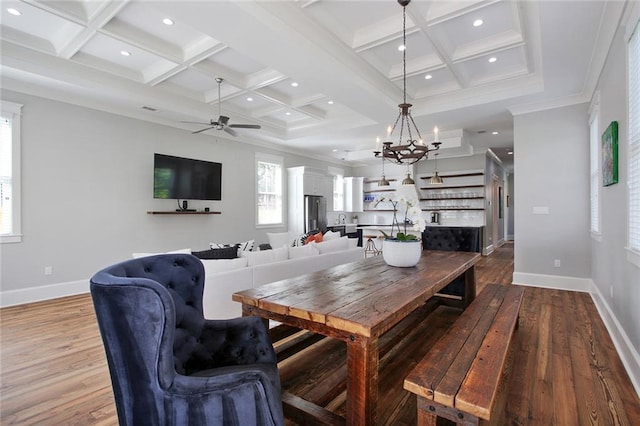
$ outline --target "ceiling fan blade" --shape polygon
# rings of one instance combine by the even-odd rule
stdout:
[[[192,134],[196,134],[212,129],[216,127],[214,126],[212,127],[210,127],[204,128],[200,130],[192,132]]]
[[[261,129],[261,126],[259,125],[247,124],[232,124],[227,127],[236,128],[255,129]]]
[[[237,136],[237,134],[234,130],[230,128],[225,126],[223,129],[223,130],[233,136]]]
[[[192,124],[209,125],[215,125],[218,123],[208,122],[204,122],[186,121],[179,121],[182,123]]]

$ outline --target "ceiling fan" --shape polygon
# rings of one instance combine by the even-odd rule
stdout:
[[[221,115],[221,100],[220,89],[223,78],[219,77],[215,79],[218,84],[218,110],[219,116],[216,122],[212,118],[209,123],[186,121],[181,121],[184,123],[200,124],[208,127],[192,132],[194,134],[204,132],[211,129],[222,130],[235,137],[238,134],[232,129],[236,128],[253,129],[260,129],[261,125],[247,124],[229,124],[229,117]]]

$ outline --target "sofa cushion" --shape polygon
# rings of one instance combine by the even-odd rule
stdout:
[[[134,258],[138,258],[156,255],[159,254],[191,254],[191,248],[184,248],[186,249],[181,249],[173,251],[157,253],[132,253],[132,257]]]
[[[317,247],[320,253],[321,254],[343,250],[347,250],[349,247],[348,237],[344,236],[337,239],[327,241],[323,241],[318,243],[314,242],[313,244]]]
[[[319,233],[313,234],[308,236],[305,241],[305,245],[309,244],[312,242],[316,242],[318,243],[323,241],[323,235],[321,232],[317,232]]]
[[[277,248],[285,246],[291,246],[293,242],[294,236],[287,232],[283,232],[279,233],[267,233],[267,237],[271,248]]]
[[[200,259],[234,259],[238,257],[238,246],[228,247],[215,249],[211,249],[200,251],[192,252],[192,254]]]
[[[314,244],[309,244],[304,246],[298,247],[288,247],[288,258],[293,259],[310,256],[317,255],[319,254],[319,250],[317,248]]]
[[[215,273],[237,269],[247,267],[248,263],[248,259],[243,257],[238,258],[230,259],[203,259],[201,260],[205,268],[205,277]]]
[[[323,237],[323,241],[331,240],[340,238],[341,236],[340,232],[336,232],[332,231],[328,230],[330,231],[326,231]]]
[[[295,236],[291,246],[303,246],[309,236],[317,234],[320,231],[316,230],[314,230]]]
[[[270,263],[279,261],[283,261],[288,259],[288,247],[281,247],[270,250],[253,252],[245,251],[241,252],[241,256],[248,259],[248,266],[250,267],[267,263]]]
[[[210,248],[215,249],[232,247],[234,246],[238,246],[238,252],[251,251],[253,248],[255,241],[256,240],[251,240],[243,242],[233,244],[219,243],[210,243]]]

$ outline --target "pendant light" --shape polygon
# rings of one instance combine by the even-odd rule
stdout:
[[[438,153],[436,153],[434,154],[435,158],[435,173],[430,179],[429,183],[432,184],[443,184],[443,179],[438,175],[437,166],[437,159]]]
[[[390,186],[390,182],[386,179],[384,169],[384,157],[382,160],[382,176],[379,182],[378,181],[378,186]]]
[[[415,181],[411,178],[410,168],[409,167],[411,166],[407,166],[407,176],[403,179],[402,184],[403,185],[415,185]]]

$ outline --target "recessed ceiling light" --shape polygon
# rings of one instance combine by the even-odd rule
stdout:
[[[6,9],[9,14],[16,16],[20,16],[23,14],[20,11],[14,8],[8,8]]]
[[[330,105],[333,105],[334,103],[334,101],[328,101],[329,106]]]
[[[338,149],[334,149],[336,148],[332,149],[332,152],[338,152]]]
[[[494,131],[493,130],[492,135],[497,135],[500,133],[498,131]]]
[[[285,115],[290,116],[291,114],[291,112],[286,112]]]
[[[497,61],[497,58],[495,57],[490,57],[488,61],[491,63],[493,63]]]
[[[426,74],[424,78],[427,80],[428,80],[432,79],[432,75],[430,74]]]
[[[164,18],[162,22],[166,25],[170,26],[174,24],[174,21],[172,19],[168,18]]]
[[[252,102],[253,100],[253,98],[251,97],[247,97],[247,99],[245,99],[249,102]]]
[[[131,56],[131,53],[127,51],[123,50],[119,53],[123,56],[127,56],[125,57]]]
[[[513,151],[508,151],[507,154],[509,155],[513,155]]]
[[[296,82],[292,82],[291,85],[293,87],[298,87],[298,83]]]
[[[477,19],[473,22],[473,26],[476,27],[482,26],[484,22],[483,21],[482,19]]]
[[[406,50],[406,46],[404,45],[400,45],[399,47],[398,45],[398,50],[401,51],[402,51]]]

